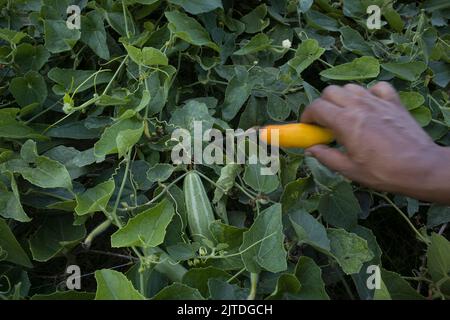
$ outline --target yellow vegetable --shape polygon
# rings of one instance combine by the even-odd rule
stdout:
[[[327,144],[332,142],[335,138],[331,130],[319,126],[301,123],[291,123],[293,124],[275,125],[271,125],[261,128],[259,132],[260,140],[268,144],[272,144],[272,135],[276,132],[272,131],[278,129],[279,139],[278,146],[286,148],[307,148],[317,144]]]

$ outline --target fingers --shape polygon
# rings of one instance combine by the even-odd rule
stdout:
[[[380,98],[397,104],[401,104],[399,96],[396,91],[389,83],[385,82],[378,82],[378,83],[371,87],[369,90],[371,93]]]
[[[354,174],[356,167],[352,161],[347,154],[343,153],[337,149],[331,148],[325,145],[315,145],[315,146],[308,148],[305,152],[310,154],[330,169],[339,172],[350,179]]]
[[[314,123],[331,129],[335,128],[336,118],[342,110],[337,106],[320,98],[313,101],[305,110],[302,114],[301,118],[301,122],[310,123]]]
[[[346,107],[350,106],[352,107],[356,107],[361,104],[361,97],[365,96],[369,98],[371,95],[366,89],[358,85],[352,84],[348,84],[342,87],[334,85],[331,85],[325,88],[322,94],[322,98],[341,107]]]

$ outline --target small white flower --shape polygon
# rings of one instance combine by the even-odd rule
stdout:
[[[291,48],[292,44],[290,40],[288,39],[286,39],[282,41],[282,47],[286,49],[287,49]]]

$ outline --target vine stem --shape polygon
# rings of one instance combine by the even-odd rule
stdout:
[[[381,193],[377,192],[371,192],[374,194],[382,198],[390,204],[402,217],[408,224],[417,236],[421,241],[428,245],[429,241],[418,231],[404,212],[387,196]]]
[[[255,300],[257,292],[257,287],[259,276],[259,274],[257,273],[251,273],[250,276],[251,287],[250,292],[247,298],[247,300]]]
[[[111,224],[111,220],[107,219],[91,231],[91,232],[85,239],[83,243],[83,246],[87,248],[89,248],[96,237],[104,232],[108,229]]]
[[[102,94],[102,96],[106,94],[107,93],[109,89],[112,84],[112,83],[117,76],[123,66],[126,62],[128,58],[128,55],[126,55],[119,66],[115,72],[113,76],[104,90]]]
[[[166,186],[164,188],[161,192],[161,193],[149,201],[144,204],[140,205],[140,207],[152,204],[159,199],[174,185],[182,179],[187,175],[187,172],[186,172]],[[127,211],[132,210],[137,208],[139,207],[134,206],[133,207],[129,207],[122,209],[117,209],[123,211]]]
[[[225,190],[215,182],[208,177],[202,173],[196,170],[195,170],[199,175],[207,181],[215,186],[215,187],[220,189],[225,192]],[[253,196],[248,192],[241,186],[237,183],[234,185],[246,195],[250,198],[254,200],[257,198]]]
[[[122,228],[122,224],[120,220],[117,215],[117,210],[124,190],[130,167],[131,159],[131,153],[132,149],[131,147],[126,155],[124,160],[126,165],[124,175],[121,183],[113,209],[111,215],[118,228]],[[141,267],[144,267],[145,261],[145,255],[144,257],[134,245],[131,248],[140,260]],[[143,272],[139,273],[140,278],[140,282],[144,281],[143,278],[144,275]],[[144,295],[144,289],[142,286],[139,291]]]

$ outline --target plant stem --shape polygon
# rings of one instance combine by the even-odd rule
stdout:
[[[257,287],[259,275],[258,273],[251,273],[250,276],[251,287],[250,292],[247,298],[247,300],[255,300],[257,292]]]
[[[104,232],[108,229],[111,224],[111,220],[107,219],[91,231],[91,233],[86,237],[84,243],[83,241],[83,245],[85,248],[89,248],[96,237]]]
[[[429,241],[425,238],[423,236],[416,228],[404,212],[387,196],[381,193],[375,192],[371,192],[374,194],[382,198],[390,204],[403,218],[421,241],[428,245]]]

